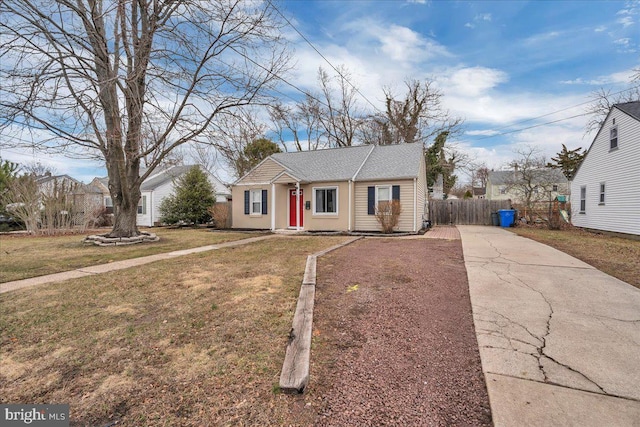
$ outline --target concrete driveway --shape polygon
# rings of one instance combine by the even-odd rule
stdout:
[[[553,248],[516,235],[498,227],[457,226],[461,234],[477,337],[491,404],[495,426],[640,426],[640,290]]]

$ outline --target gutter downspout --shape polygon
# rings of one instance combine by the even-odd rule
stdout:
[[[347,231],[351,232],[352,230],[352,191],[353,181],[349,179],[348,184],[348,229]]]
[[[417,232],[417,178],[414,178],[413,181],[413,232]]]
[[[275,187],[276,189],[275,183],[272,183],[271,194],[272,198],[271,219],[271,231],[275,231],[275,225],[276,211],[275,213],[276,207],[276,200]]]

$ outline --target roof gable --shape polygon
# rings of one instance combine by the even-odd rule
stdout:
[[[152,175],[143,182],[141,186],[141,191],[152,191],[167,183],[168,183],[178,178],[186,173],[192,168],[199,165],[184,165],[182,166],[175,166],[165,169],[154,175]],[[218,194],[229,194],[227,187],[220,181],[207,171],[204,171],[210,181],[214,181],[215,191]]]

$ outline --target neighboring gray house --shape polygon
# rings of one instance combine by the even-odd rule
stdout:
[[[262,229],[330,230],[339,231],[376,231],[381,229],[374,212],[379,202],[399,200],[402,208],[397,231],[416,232],[421,228],[426,199],[426,170],[422,144],[401,144],[385,146],[367,145],[321,150],[272,154],[232,185],[233,204],[233,228]]]
[[[617,104],[612,107],[575,174],[572,183],[572,223],[576,226],[594,229],[636,235],[640,235],[640,101]]]
[[[513,170],[494,171],[490,171],[488,177],[485,198],[489,200],[512,200],[513,203],[519,203],[521,197],[518,190],[517,190],[520,174],[517,170]],[[535,199],[547,201],[552,200],[559,195],[566,195],[570,194],[570,187],[569,182],[560,169],[545,168],[534,172],[532,175],[539,184],[539,188],[533,189],[533,193],[537,192]]]

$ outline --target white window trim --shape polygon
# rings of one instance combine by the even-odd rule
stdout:
[[[377,209],[377,207],[379,203],[379,189],[384,188],[388,188],[389,192],[389,199],[385,201],[389,201],[389,202],[393,200],[393,196],[392,192],[393,190],[393,186],[391,185],[376,185],[375,188],[375,205]]]
[[[614,125],[610,127],[609,143],[609,147],[610,151],[617,150],[619,147],[619,132],[618,125]],[[611,136],[611,134],[613,130],[615,130],[616,136],[615,138],[616,142],[616,146],[614,147],[610,146],[613,139]]]
[[[250,211],[249,209],[250,216],[262,216],[262,189],[251,189],[250,192]],[[254,194],[258,193],[258,212],[254,212],[254,200]]]
[[[603,206],[601,205],[605,205],[606,201],[606,183],[604,182],[600,182],[599,184],[599,188],[598,205]],[[604,186],[604,190],[603,192],[603,188]]]
[[[325,187],[312,187],[312,192],[313,216],[338,216],[339,212],[339,188],[336,186],[327,186]],[[336,212],[317,212],[316,201],[316,190],[333,190],[334,188],[336,192],[335,201]]]
[[[146,203],[146,195],[142,195],[140,198],[138,206],[137,213],[139,215],[145,215],[147,214]],[[139,211],[142,210],[142,212]]]
[[[587,187],[585,184],[584,186],[580,186],[580,190],[579,207],[579,213],[581,214],[585,214],[586,212]],[[582,203],[584,200],[584,209],[582,209]],[[582,191],[584,188],[584,199],[583,197],[583,193]]]

